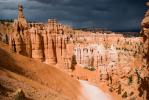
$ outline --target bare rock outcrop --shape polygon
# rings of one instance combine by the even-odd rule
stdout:
[[[147,100],[149,99],[149,10],[148,10],[145,15],[145,17],[142,21],[141,26],[142,28],[141,33],[143,37],[143,41],[144,51],[144,63],[143,61],[144,67],[144,76],[143,74],[144,77],[142,79],[142,83],[140,87],[140,91],[141,91],[140,95],[144,95],[145,96],[144,99]],[[149,2],[148,1],[147,6],[149,6]]]

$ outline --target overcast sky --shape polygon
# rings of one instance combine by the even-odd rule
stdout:
[[[110,30],[132,31],[135,31],[140,29],[140,24],[143,17],[147,9],[146,5],[147,0],[23,0],[24,12],[26,19],[29,20],[47,22],[48,18],[53,18],[57,19],[60,23],[68,24],[76,28],[81,27],[97,27],[106,28]],[[8,19],[13,18],[11,19],[17,18],[17,9],[18,1],[20,0],[0,0],[0,18],[3,18]]]

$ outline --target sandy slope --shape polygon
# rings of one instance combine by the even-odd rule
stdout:
[[[76,100],[81,97],[77,95],[81,95],[79,82],[73,79],[68,75],[51,66],[44,64],[29,58],[13,53],[10,52],[8,46],[1,43],[0,44],[0,73],[4,73],[2,74],[0,74],[0,82],[3,86],[4,85],[3,82],[10,83],[12,82],[13,84],[10,84],[9,85],[15,88],[19,88],[23,87],[28,84],[27,88],[31,89],[30,87],[34,86],[35,90],[39,91],[38,90],[40,86],[42,87],[42,92],[46,86],[47,87],[51,90],[49,90],[46,88],[45,91],[49,91],[52,90],[53,94],[59,96],[56,94],[61,94],[60,97],[64,97],[64,99],[66,99],[65,97],[69,97],[70,100],[74,99],[75,100]],[[19,84],[21,86],[17,87],[17,85],[13,86],[13,85],[14,84]],[[24,91],[28,91],[25,88],[24,89]],[[31,93],[31,95],[34,95],[34,93]],[[39,93],[39,95],[42,95],[42,93]],[[41,85],[39,86],[37,85]],[[7,87],[6,85],[5,87]],[[40,90],[39,92],[41,92]],[[53,98],[52,100],[54,100]],[[61,100],[63,100],[62,98]],[[25,83],[26,82],[28,83]],[[26,93],[27,95],[27,92]]]
[[[68,98],[52,90],[48,87],[40,84],[38,82],[34,81],[22,76],[12,72],[4,69],[0,69],[0,74],[1,72],[0,79],[0,100],[12,100],[12,97],[14,97],[13,93],[14,94],[16,90],[21,89],[22,89],[25,94],[25,95],[27,99],[28,100],[33,100],[31,99],[36,100],[68,100]]]

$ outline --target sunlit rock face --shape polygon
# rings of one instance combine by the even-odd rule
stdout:
[[[69,32],[68,30],[64,28],[64,26],[56,22],[56,20],[49,19],[48,22],[48,24],[42,24],[34,23],[30,23],[31,28],[29,29],[31,34],[30,33],[31,40],[32,54],[32,58],[38,59],[36,58],[43,59],[40,61],[42,61],[48,64],[55,64],[60,63],[64,64],[64,59],[67,60],[67,44],[69,44],[69,40],[70,41],[68,33],[65,32]]]
[[[68,48],[67,44],[70,44],[70,34],[74,33],[73,32],[72,28],[68,26],[57,23],[57,21],[53,19],[49,19],[47,24],[39,23],[27,23],[23,13],[23,6],[20,4],[19,3],[18,10],[18,19],[15,20],[13,24],[13,31],[11,35],[10,36],[10,44],[12,49],[13,47],[14,52],[33,58],[37,60],[42,61],[48,64],[55,64],[60,63],[66,65],[67,65],[68,69],[71,65],[71,59],[73,54],[71,53],[70,52],[74,50],[71,50],[67,55]],[[69,55],[70,54],[72,55]]]
[[[107,64],[109,62],[117,62],[118,58],[118,55],[116,49],[113,45],[110,46],[112,47],[107,49],[102,45],[104,44],[90,44],[87,46],[83,46],[79,45],[79,46],[77,45],[75,46],[74,51],[76,56],[77,64],[80,64],[81,66],[88,67],[93,67],[98,68],[100,66]]]
[[[79,30],[74,30],[69,26],[60,24],[54,19],[49,19],[47,24],[39,23],[26,23],[26,20],[23,13],[23,9],[22,5],[19,4],[18,9],[18,19],[14,21],[14,31],[11,37],[11,41],[15,41],[13,45],[10,41],[10,45],[14,48],[16,52],[21,54],[38,60],[44,62],[48,64],[60,64],[64,65],[65,68],[71,68],[73,61],[77,64],[79,64],[83,67],[93,68],[97,69],[101,66],[117,66],[126,56],[122,53],[123,49],[125,53],[127,50],[132,56],[134,53],[143,52],[139,49],[141,48],[141,43],[140,39],[134,38],[126,38],[121,34],[116,34],[112,32],[109,34],[97,32],[96,33],[92,32],[87,32]],[[133,57],[129,57],[132,58],[131,61]],[[139,43],[138,45],[136,44]]]

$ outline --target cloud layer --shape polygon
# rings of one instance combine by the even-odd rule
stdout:
[[[145,4],[147,0],[27,0],[29,1],[23,0],[24,11],[25,15],[28,20],[40,21],[47,22],[48,17],[49,18],[54,18],[63,23],[71,25],[76,28],[81,27],[101,27],[106,28],[111,30],[130,31],[139,30],[141,21],[147,8]],[[1,13],[0,14],[0,18],[16,18],[17,16],[17,8],[18,0],[4,0],[0,1],[0,9]]]

